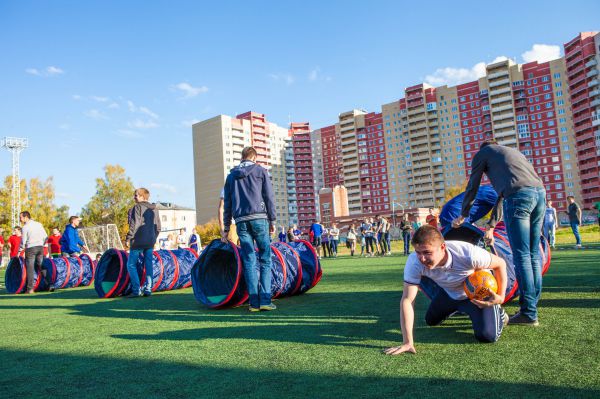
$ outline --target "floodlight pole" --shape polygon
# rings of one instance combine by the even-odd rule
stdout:
[[[21,211],[21,192],[19,170],[19,160],[20,154],[24,149],[28,147],[28,138],[5,137],[1,142],[1,146],[11,152],[12,156],[12,177],[11,200],[11,228],[18,225],[19,221],[19,215]]]

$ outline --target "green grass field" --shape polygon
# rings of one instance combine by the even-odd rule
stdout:
[[[195,302],[191,289],[157,294],[149,298],[99,300],[92,288],[69,289],[53,293],[13,296],[0,291],[0,397],[165,398],[355,398],[443,397],[600,398],[600,261],[600,249],[555,251],[551,268],[544,280],[544,291],[540,306],[540,328],[508,327],[497,344],[476,344],[467,318],[453,318],[440,327],[426,327],[423,318],[428,301],[423,295],[418,295],[415,337],[418,354],[392,357],[381,354],[383,348],[400,343],[398,304],[401,294],[404,256],[365,259],[344,257],[323,262],[324,275],[321,283],[306,295],[276,301],[279,309],[271,313],[250,314],[245,307],[211,312]],[[506,307],[510,315],[517,309],[514,301]]]

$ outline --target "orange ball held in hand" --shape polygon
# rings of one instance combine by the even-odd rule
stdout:
[[[491,272],[487,270],[477,270],[466,278],[463,284],[464,290],[469,299],[486,300],[489,296],[489,291],[497,293],[498,287],[497,281]]]

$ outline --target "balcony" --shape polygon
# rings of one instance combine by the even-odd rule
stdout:
[[[513,109],[512,104],[507,104],[509,105],[504,105],[497,107],[493,108],[493,112],[496,113],[496,112],[500,112],[508,110],[512,110]]]
[[[586,63],[585,66],[587,68],[594,66],[596,66],[598,63],[596,59],[595,58],[591,60]]]
[[[496,78],[503,76],[508,76],[509,74],[508,70],[502,70],[502,71],[491,73],[487,75],[488,80]]]
[[[505,88],[491,89],[490,90],[490,96],[495,96],[500,95],[505,93],[509,93],[512,91],[510,87],[503,87]]]
[[[508,138],[504,139],[503,137],[503,139],[499,139],[498,142],[499,144],[507,146],[511,146],[515,145],[516,147],[517,139],[515,138],[510,139]]]
[[[490,104],[499,104],[505,102],[511,102],[512,104],[512,96],[508,95],[509,96],[504,96],[497,98],[494,99],[490,101]]]
[[[514,118],[514,113],[512,112],[506,112],[508,113],[494,114],[493,118],[494,123],[496,123],[496,121],[504,120],[510,118]]]
[[[587,83],[588,88],[589,87],[598,86],[600,83],[600,81],[597,79],[595,79]]]
[[[495,132],[494,136],[495,136],[496,139],[501,138],[511,137],[515,137],[515,132],[512,128],[511,130],[508,130],[500,132]]]
[[[500,129],[510,127],[514,127],[514,121],[505,121],[507,122],[497,123],[499,124],[494,124],[494,129]]]
[[[590,106],[594,107],[595,106],[599,106],[600,104],[600,99],[596,99],[590,102]]]
[[[488,86],[491,88],[503,85],[509,84],[510,82],[509,78],[507,76],[506,78],[494,81],[493,82],[489,81],[489,76],[488,79]]]
[[[589,78],[593,77],[594,76],[598,75],[598,71],[597,69],[593,69],[588,72],[587,72],[586,76]]]

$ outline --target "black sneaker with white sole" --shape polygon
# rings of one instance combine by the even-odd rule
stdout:
[[[534,326],[534,327],[539,325],[539,323],[537,319],[532,319],[524,315],[523,316],[520,312],[510,317],[508,324],[511,325],[517,325]]]

